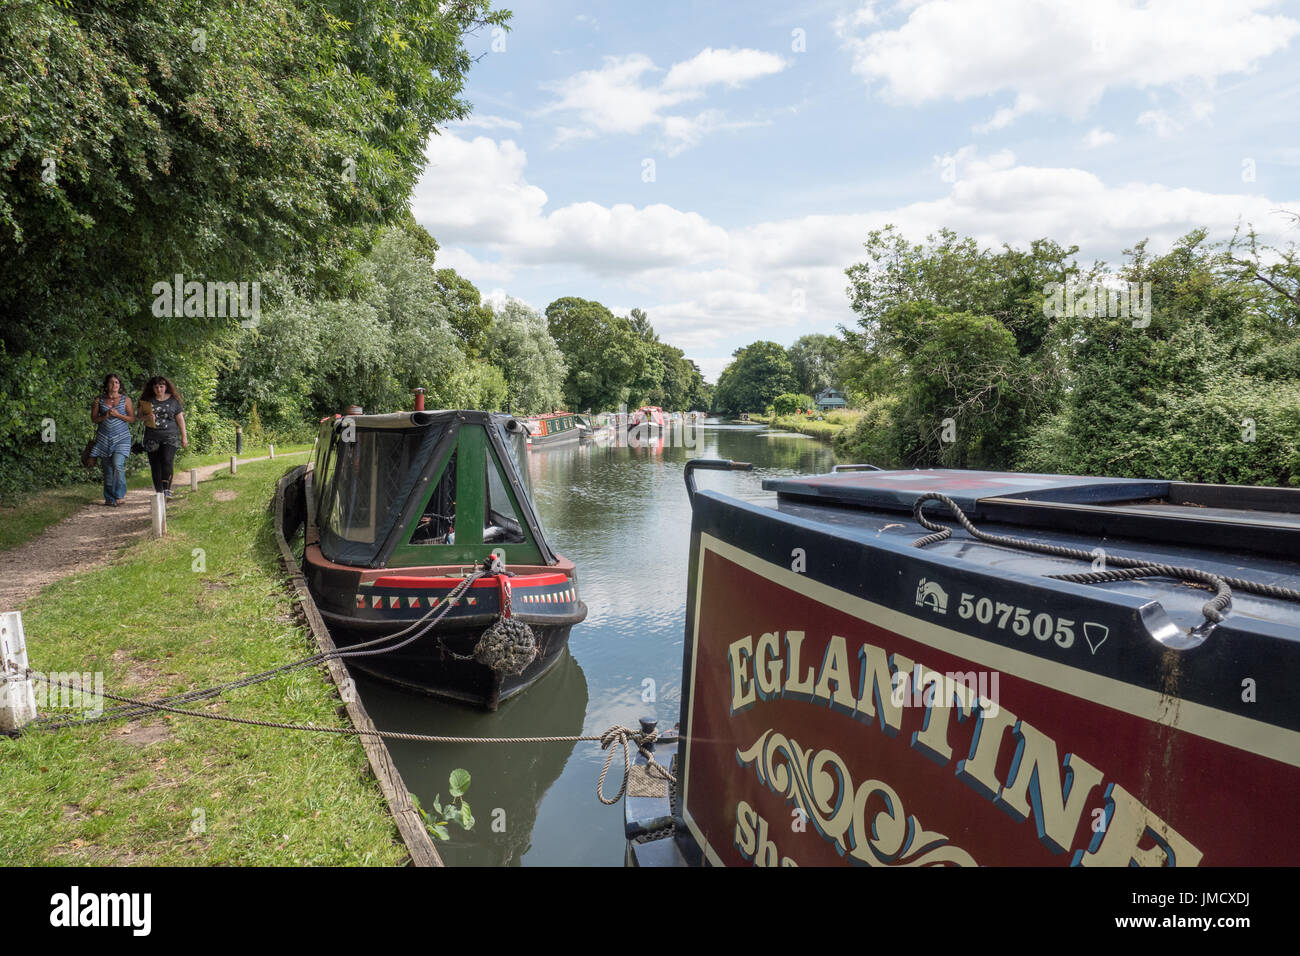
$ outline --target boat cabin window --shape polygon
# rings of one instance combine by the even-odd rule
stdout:
[[[498,465],[490,447],[485,450],[486,472],[486,498],[484,512],[484,523],[483,542],[491,544],[508,543],[519,544],[526,540],[520,520],[512,504]]]
[[[325,462],[319,523],[322,549],[327,557],[340,563],[364,564],[374,559],[400,514],[418,478],[419,468],[441,431],[436,428],[412,429],[371,429],[355,428],[350,441],[337,434]]]
[[[411,545],[455,544],[456,490],[458,452],[453,451],[431,496],[411,538]]]

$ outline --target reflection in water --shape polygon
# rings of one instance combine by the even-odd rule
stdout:
[[[451,839],[436,844],[447,865],[518,865],[528,848],[541,800],[562,771],[575,743],[536,744],[442,745],[390,740],[387,745],[405,780],[429,812],[434,798],[449,802],[448,778],[453,769],[464,768],[471,773],[471,786],[465,797],[476,820],[470,832],[451,824]],[[566,651],[552,669],[528,691],[504,702],[497,712],[487,713],[414,696],[359,674],[354,679],[376,726],[386,729],[399,727],[408,732],[454,736],[512,737],[580,735],[587,700],[587,687],[583,671]]]
[[[572,445],[532,450],[528,461],[538,512],[553,548],[577,564],[580,594],[589,607],[588,619],[571,631],[570,653],[553,672],[491,715],[395,691],[372,682],[358,684],[378,727],[448,735],[519,736],[598,734],[615,723],[635,727],[639,716],[655,715],[668,727],[678,719],[691,512],[683,483],[684,461],[697,456],[753,461],[754,472],[698,472],[697,485],[742,498],[758,497],[764,477],[828,472],[835,460],[827,445],[798,436],[760,437],[761,427],[707,425],[684,433],[694,447],[684,447],[679,427],[651,447]],[[473,780],[468,796],[477,822],[471,834],[453,827],[451,840],[437,846],[450,865],[622,865],[624,854],[622,807],[604,807],[594,796],[595,783],[604,755],[596,744],[480,745],[449,746],[390,742],[394,758],[408,786],[427,804],[437,794],[447,799],[447,776],[456,766],[470,770]],[[506,832],[492,832],[492,810],[505,810]],[[609,793],[619,787],[612,769]]]

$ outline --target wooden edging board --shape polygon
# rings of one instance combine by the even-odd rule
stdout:
[[[361,741],[373,772],[386,799],[413,865],[439,867],[444,865],[397,769],[382,738],[361,734]],[[283,567],[297,595],[318,648],[322,653],[333,654],[337,649],[308,589],[300,568],[283,533],[285,488],[305,472],[307,466],[300,466],[289,472],[277,482],[274,504],[275,535]],[[353,728],[360,730],[376,730],[361,701],[353,694],[353,700],[344,704]],[[342,688],[350,675],[340,658],[330,656],[325,663],[335,686]]]

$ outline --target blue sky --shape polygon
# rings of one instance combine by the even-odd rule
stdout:
[[[1147,236],[1156,252],[1195,226],[1226,237],[1241,220],[1276,242],[1296,241],[1300,232],[1279,210],[1300,210],[1300,2],[962,0],[713,4],[516,2],[510,32],[470,38],[477,62],[465,90],[475,114],[433,136],[412,209],[443,246],[438,263],[457,268],[494,300],[511,295],[539,310],[563,294],[600,300],[620,315],[641,306],[664,339],[684,349],[714,381],[735,348],[761,338],[788,345],[801,335],[853,323],[843,270],[859,260],[868,230],[893,223],[915,242],[944,225],[993,247],[1046,237],[1081,246],[1080,260],[1118,261],[1122,249]]]

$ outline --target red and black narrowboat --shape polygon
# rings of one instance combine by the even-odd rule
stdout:
[[[322,422],[314,463],[308,474],[304,574],[319,609],[340,649],[377,641],[364,655],[348,657],[351,666],[408,689],[490,709],[528,686],[554,665],[566,647],[571,627],[586,618],[573,563],[552,551],[535,512],[528,483],[526,428],[513,416],[476,411],[419,411],[390,414],[348,416]],[[445,608],[445,614],[431,630],[407,644],[417,625]],[[492,569],[456,595],[466,578],[486,568]]]
[[[672,788],[641,765],[625,803],[631,864],[1217,866],[1300,865],[1300,824],[1294,811],[1300,768],[1300,490],[950,470],[858,471],[765,480],[766,497],[748,501],[693,487],[693,469],[744,465],[688,462],[693,514],[680,724],[655,746],[658,762],[675,766]]]

